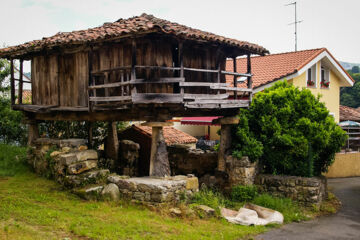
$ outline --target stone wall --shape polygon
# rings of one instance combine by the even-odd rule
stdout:
[[[121,192],[122,196],[130,200],[133,200],[150,205],[155,205],[163,203],[176,203],[187,196],[189,197],[194,193],[198,191],[199,184],[198,183],[198,179],[192,175],[187,176],[183,176],[179,175],[177,176],[160,178],[152,177],[147,177],[129,178],[122,176],[114,175],[108,177],[108,182],[116,184]]]
[[[258,171],[258,166],[257,162],[251,163],[248,157],[244,157],[240,159],[238,159],[232,156],[228,156],[226,159],[226,170],[229,176],[229,183],[230,187],[237,185],[251,185],[254,183],[255,177]]]
[[[132,178],[124,175],[120,176],[114,173],[110,175],[109,169],[99,169],[98,154],[96,150],[88,150],[84,144],[86,140],[78,139],[72,139],[62,140],[42,138],[36,140],[29,153],[28,160],[34,170],[37,174],[51,178],[81,197],[88,200],[100,200],[104,199],[119,200],[121,197],[148,205],[169,204],[176,204],[182,197],[189,196],[198,191],[198,178],[193,175],[168,177],[163,178],[139,177]],[[121,156],[124,161],[123,170],[127,167],[132,170],[127,174],[135,174],[136,170],[134,166],[137,161],[139,146],[131,141],[121,142],[123,151]]]
[[[186,145],[173,145],[168,147],[168,156],[170,164],[171,172],[172,175],[178,175],[195,174],[198,178],[206,174],[214,174],[215,170],[217,166],[217,152],[208,150],[204,151],[200,149],[194,149]]]
[[[306,205],[313,205],[311,204],[319,205],[327,196],[327,183],[325,177],[316,177],[308,178],[304,177],[286,176],[262,175],[258,175],[255,180],[255,183],[258,187],[261,192],[267,192],[275,196],[287,197],[292,199],[303,203]]]

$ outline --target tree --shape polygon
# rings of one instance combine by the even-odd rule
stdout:
[[[9,76],[10,72],[10,63],[5,59],[0,59],[0,91],[3,91],[8,89],[9,84],[6,84],[5,81],[6,77]]]
[[[316,97],[307,89],[300,90],[284,81],[276,84],[272,87],[256,94],[252,103],[248,110],[241,110],[239,115],[240,121],[234,141],[234,145],[233,154],[235,155],[240,152],[245,155],[249,153],[246,145],[240,144],[249,141],[245,138],[251,138],[251,143],[256,143],[257,147],[260,142],[262,147],[262,152],[259,157],[259,161],[264,167],[264,172],[271,174],[280,174],[300,176],[317,176],[326,171],[333,161],[336,154],[345,143],[347,136],[345,132],[338,126],[323,103],[319,101],[320,96]],[[247,122],[249,134],[245,136],[239,133],[246,122]],[[260,153],[259,146],[256,154]]]
[[[353,66],[351,70],[352,73],[360,73],[360,71],[359,66]]]

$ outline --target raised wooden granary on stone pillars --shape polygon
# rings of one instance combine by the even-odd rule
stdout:
[[[150,175],[165,175],[170,173],[162,130],[162,126],[170,124],[166,121],[176,116],[219,116],[230,117],[236,115],[240,107],[248,107],[251,100],[252,91],[250,55],[263,55],[269,52],[265,48],[248,42],[227,38],[154,17],[143,13],[143,15],[126,19],[120,19],[112,23],[106,23],[99,27],[70,32],[60,32],[53,36],[0,50],[0,57],[9,59],[11,63],[11,100],[13,109],[23,111],[28,119],[30,144],[37,135],[37,122],[45,120],[89,121],[146,121],[145,125],[153,127],[153,139],[150,166]],[[23,104],[22,97],[23,74],[19,75],[21,79],[14,79],[14,67],[17,63],[22,73],[24,61],[31,61],[31,79],[32,99],[31,104]],[[242,57],[247,57],[247,73],[236,73],[236,60],[232,72],[225,71],[226,58]],[[225,75],[232,75],[235,83],[230,87],[226,85]],[[19,81],[18,94],[15,91],[15,81]],[[245,83],[245,87],[238,87],[238,83]],[[229,145],[221,144],[221,149]],[[229,90],[234,92],[230,98]],[[15,101],[17,94],[20,101]],[[110,128],[114,128],[114,124],[110,124]],[[219,169],[223,168],[220,162]],[[219,152],[227,152],[223,149]]]

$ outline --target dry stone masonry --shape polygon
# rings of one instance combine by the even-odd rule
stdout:
[[[81,197],[88,200],[99,200],[104,199],[118,201],[121,197],[149,205],[170,204],[174,204],[198,191],[199,186],[198,179],[194,175],[166,177],[137,177],[131,178],[131,176],[111,174],[108,169],[98,169],[98,151],[86,149],[85,140],[79,139],[58,140],[41,138],[36,140],[29,154],[29,162],[37,173],[41,175],[53,178],[59,183]],[[130,141],[125,140],[120,143],[122,151],[121,160],[126,159],[125,165],[126,173],[135,175],[136,171],[135,162],[137,162],[138,156],[139,145]]]
[[[311,204],[319,205],[327,196],[326,181],[326,177],[316,177],[308,178],[304,177],[286,176],[262,175],[258,175],[256,178],[255,183],[261,191],[270,193],[273,195],[278,196],[287,197],[292,199],[303,203],[306,205],[313,205]]]

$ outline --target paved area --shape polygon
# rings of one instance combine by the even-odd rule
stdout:
[[[360,177],[355,178],[347,178],[329,179],[328,184],[332,189],[335,194],[342,202],[342,207],[340,211],[334,215],[322,217],[311,221],[300,223],[294,223],[286,225],[278,229],[257,236],[255,240],[283,240],[287,239],[296,240],[331,240],[336,239],[345,240],[352,239],[360,240]]]

